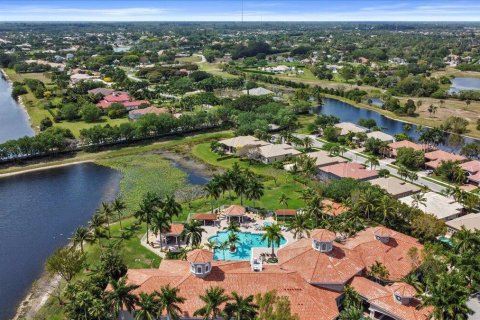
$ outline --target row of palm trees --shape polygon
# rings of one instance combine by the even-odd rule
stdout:
[[[107,295],[106,300],[110,311],[116,319],[122,310],[133,312],[135,320],[154,320],[166,315],[167,319],[172,320],[180,319],[182,312],[181,305],[186,302],[186,298],[179,295],[179,289],[169,285],[161,287],[159,291],[156,290],[151,293],[141,293],[137,296],[132,292],[140,286],[127,284],[125,276],[117,281],[113,280],[110,282],[111,288]],[[209,287],[200,297],[204,305],[193,313],[194,317],[201,316],[204,320],[221,318],[240,320],[252,320],[257,317],[259,306],[255,304],[253,295],[244,297],[233,291],[230,296],[226,294],[224,289],[219,287]]]
[[[231,204],[233,200],[232,193],[234,191],[239,198],[240,196],[240,202],[243,206],[243,199],[245,198],[254,202],[260,199],[264,193],[264,187],[258,176],[251,170],[247,168],[242,169],[236,161],[233,166],[222,174],[214,175],[212,179],[203,187],[211,201],[211,211],[214,212],[214,202],[220,199],[221,196],[228,192],[228,197]]]

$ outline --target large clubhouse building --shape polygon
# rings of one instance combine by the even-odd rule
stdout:
[[[312,231],[309,238],[303,238],[286,245],[278,250],[278,263],[263,265],[260,271],[254,271],[250,261],[217,261],[213,259],[213,253],[204,249],[197,249],[187,254],[187,261],[175,260],[164,260],[158,269],[130,269],[127,274],[129,283],[139,285],[135,293],[151,293],[167,285],[178,288],[180,296],[187,299],[181,306],[182,319],[198,319],[193,314],[205,304],[199,297],[210,287],[222,287],[228,295],[234,291],[244,296],[275,290],[279,296],[287,296],[290,302],[292,313],[297,314],[301,320],[332,320],[338,318],[345,286],[350,284],[360,295],[371,319],[396,320],[427,320],[432,310],[430,307],[419,309],[415,289],[400,280],[419,265],[420,253],[424,248],[416,239],[387,228],[380,226],[368,228],[350,238],[337,242],[337,235],[329,230],[319,229]],[[377,262],[382,263],[388,273],[388,278],[381,281],[367,276],[367,271]],[[123,319],[132,319],[131,314],[124,312]]]

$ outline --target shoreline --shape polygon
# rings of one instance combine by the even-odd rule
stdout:
[[[10,172],[4,173],[0,173],[0,179],[13,176],[27,173],[40,171],[63,167],[80,164],[85,163],[93,163],[96,161],[92,159],[87,159],[89,160],[82,160],[65,163],[49,165],[39,167]]]

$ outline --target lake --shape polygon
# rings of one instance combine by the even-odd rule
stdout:
[[[207,183],[207,182],[211,179],[201,174],[192,168],[183,165],[177,161],[173,160],[170,160],[172,164],[172,166],[183,171],[186,175],[186,182],[192,185],[203,185]]]
[[[404,130],[405,123],[403,122],[388,118],[377,112],[369,109],[358,108],[350,104],[335,99],[327,98],[323,98],[323,105],[316,107],[313,111],[317,114],[333,115],[339,118],[341,122],[345,122],[358,123],[359,118],[374,119],[383,132],[394,135],[404,132],[406,133],[415,140],[418,140],[419,136],[419,132],[416,132],[417,126],[412,124],[408,130]],[[462,146],[462,143],[450,144],[447,143],[439,146],[439,148],[449,152],[459,152]],[[467,137],[463,137],[463,143],[469,143],[471,142],[480,143],[480,141]],[[448,141],[449,134],[446,134],[446,141]]]
[[[458,93],[462,91],[469,90],[480,90],[480,78],[466,77],[458,77],[451,79],[451,83],[450,90],[448,90],[452,93]]]
[[[72,233],[78,226],[85,225],[102,201],[112,200],[116,196],[121,176],[117,171],[104,167],[88,163],[22,174],[4,178],[0,178],[0,222],[0,320],[9,319],[14,315],[18,304],[29,289],[31,285],[41,274],[45,260],[57,248],[67,244]]]
[[[0,143],[13,139],[17,139],[21,137],[34,135],[34,131],[30,126],[28,114],[26,112],[11,96],[12,89],[10,83],[0,75]]]

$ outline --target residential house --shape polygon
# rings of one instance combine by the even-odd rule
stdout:
[[[128,116],[129,120],[137,120],[144,116],[148,114],[153,114],[157,115],[162,114],[169,114],[169,110],[166,108],[159,108],[152,106],[149,107],[141,109],[137,109],[129,111]]]
[[[383,189],[392,196],[397,199],[405,197],[415,193],[420,192],[420,188],[412,184],[399,179],[395,177],[382,177],[374,179],[369,181],[371,184],[376,185]]]
[[[286,144],[267,144],[269,145],[260,146],[258,149],[258,155],[259,159],[258,160],[266,164],[284,160],[288,157],[297,155],[302,153],[295,149],[290,145]]]
[[[274,92],[269,90],[262,87],[257,87],[259,88],[248,89],[250,90],[243,90],[242,93],[246,95],[258,96],[269,95],[273,95],[274,93]]]
[[[465,158],[465,157],[451,153],[441,150],[436,150],[429,152],[425,153],[425,157],[426,161],[425,165],[427,168],[436,169],[443,163],[441,162],[451,161],[455,161],[462,162],[468,159]]]
[[[466,229],[471,231],[480,230],[480,214],[475,213],[471,213],[448,221],[446,223],[448,230],[448,234],[452,234],[460,230],[462,227]]]
[[[397,155],[398,149],[403,148],[410,148],[415,150],[416,151],[423,151],[425,150],[425,146],[420,144],[415,143],[408,140],[401,140],[403,141],[398,141],[388,144],[389,150],[390,148],[389,153],[388,153],[390,157],[396,157]]]
[[[335,124],[334,127],[338,129],[341,136],[347,135],[349,133],[366,133],[370,130],[369,129],[350,122],[340,122],[342,123]]]
[[[424,195],[425,200],[424,203],[416,203],[416,202],[412,195],[398,199],[402,202],[408,205],[417,207],[424,212],[433,215],[439,219],[444,221],[448,221],[456,218],[461,216],[463,212],[463,208],[461,204],[460,204],[451,197],[447,197],[437,193],[433,192],[429,192]]]
[[[124,92],[115,92],[111,94],[103,97],[103,99],[95,106],[105,109],[109,108],[113,103],[119,103],[123,105],[127,110],[132,110],[137,109],[141,105],[150,105],[150,102],[146,100],[136,100],[132,99],[128,93]]]
[[[467,175],[467,179],[472,183],[477,184],[480,186],[480,161],[478,160],[470,160],[472,161],[468,161],[461,164],[460,165],[464,171],[466,171]]]
[[[372,179],[378,176],[378,172],[375,170],[367,170],[363,164],[347,162],[345,163],[339,163],[331,165],[323,166],[318,169],[318,175],[321,180],[337,179],[348,178],[364,181]]]
[[[246,146],[259,147],[268,145],[271,143],[263,141],[253,136],[237,136],[237,137],[226,139],[219,141],[219,144],[224,148],[225,152],[230,153],[236,153],[238,149]]]
[[[334,164],[347,162],[347,160],[346,159],[339,156],[331,156],[328,152],[321,150],[313,152],[311,152],[306,154],[306,156],[310,157],[314,159],[315,159],[315,166],[320,167]]]
[[[367,135],[368,138],[372,138],[377,139],[383,142],[391,143],[395,140],[393,136],[388,134],[381,131],[371,131],[373,132],[368,132]]]

